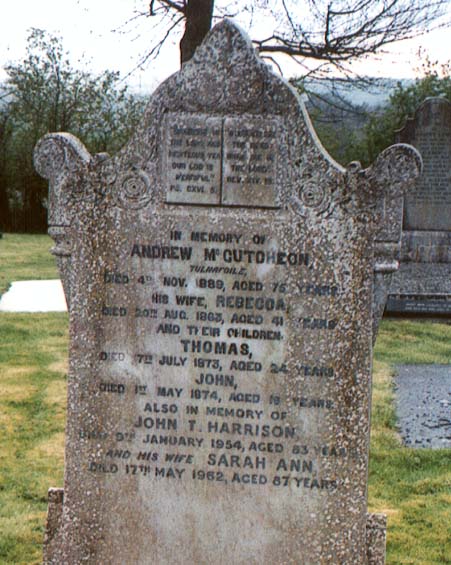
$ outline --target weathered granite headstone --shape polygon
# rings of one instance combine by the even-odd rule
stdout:
[[[64,492],[51,489],[45,552],[46,563],[181,563],[266,564],[384,563],[385,517],[367,515],[367,481],[371,382],[372,284],[374,237],[381,198],[396,195],[418,175],[422,160],[410,145],[393,146],[383,153],[372,168],[346,170],[331,160],[320,146],[297,94],[258,59],[248,39],[229,21],[213,29],[190,62],[160,86],[150,100],[143,122],[128,145],[116,157],[91,157],[78,141],[68,134],[49,134],[38,143],[35,156],[37,170],[50,181],[51,228],[70,299],[70,360]]]
[[[405,126],[398,134],[398,141],[409,143],[416,147],[422,155],[424,166],[423,173],[416,182],[414,189],[404,197],[400,269],[393,277],[390,286],[390,294],[387,304],[387,311],[410,314],[451,315],[451,104],[444,98],[428,98],[420,105],[412,119],[408,119]]]

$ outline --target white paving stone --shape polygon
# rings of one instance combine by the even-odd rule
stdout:
[[[62,311],[67,311],[67,307],[63,289],[60,280],[41,280],[37,281],[27,281],[13,282],[9,290],[4,294],[0,300],[0,311],[5,312],[39,312]]]

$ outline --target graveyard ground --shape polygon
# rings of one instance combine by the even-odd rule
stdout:
[[[41,563],[41,546],[46,510],[46,494],[48,486],[62,486],[68,326],[68,314],[23,314],[1,313],[0,321],[0,563],[29,565]],[[393,366],[400,363],[451,363],[451,325],[408,321],[383,321],[375,352],[369,492],[369,510],[388,514],[387,565],[434,565],[451,563],[451,450],[415,450],[402,447],[396,431],[392,384]],[[0,294],[14,280],[57,278],[54,259],[48,252],[52,242],[47,236],[7,235],[0,242]]]
[[[7,289],[9,284],[14,281],[57,279],[58,275],[54,257],[48,252],[52,245],[52,240],[46,235],[10,234],[6,233],[0,240],[0,297]]]

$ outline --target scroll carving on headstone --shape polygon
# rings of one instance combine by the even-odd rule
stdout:
[[[192,60],[160,86],[150,99],[143,121],[126,147],[116,155],[90,157],[78,142],[69,141],[75,152],[61,159],[70,138],[56,133],[46,137],[36,149],[35,162],[59,199],[51,199],[51,218],[69,218],[63,225],[70,248],[70,359],[64,493],[58,492],[59,508],[52,493],[45,563],[247,563],[347,563],[380,565],[384,560],[385,528],[383,519],[366,515],[371,379],[374,242],[381,200],[396,195],[417,176],[422,162],[414,147],[397,145],[381,155],[372,168],[346,170],[326,155],[294,90],[259,59],[247,37],[229,20],[213,28]],[[46,165],[49,144],[55,144],[58,164]]]

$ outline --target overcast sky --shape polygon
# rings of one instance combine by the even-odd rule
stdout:
[[[140,29],[134,29],[133,25],[122,27],[133,15],[135,9],[145,9],[149,3],[144,0],[8,0],[7,9],[4,5],[0,23],[0,69],[8,62],[21,60],[24,56],[28,30],[32,27],[44,29],[63,38],[64,48],[70,52],[75,67],[79,58],[84,57],[90,60],[90,69],[94,72],[100,72],[107,69],[120,71],[123,77],[135,68],[150,42],[151,30],[148,20],[141,19]],[[392,48],[393,52],[377,62],[361,64],[358,69],[365,74],[398,77],[412,77],[418,62],[415,56],[419,45],[423,46],[432,59],[444,62],[450,57],[449,48],[449,31],[435,32],[413,42],[403,42]],[[152,62],[144,69],[134,73],[127,81],[133,85],[146,89],[153,88],[162,80],[177,70],[179,57],[177,44],[165,50],[164,57],[157,62]],[[289,76],[297,71],[296,67],[286,66],[284,71]],[[0,81],[5,78],[4,72],[0,70]]]
[[[136,67],[149,42],[144,32],[150,33],[143,19],[141,30],[135,30],[133,25],[123,26],[133,15],[135,8],[145,9],[149,2],[139,0],[8,0],[8,8],[4,9],[0,21],[0,68],[6,63],[22,59],[25,55],[26,41],[30,27],[44,29],[55,35],[62,37],[65,50],[69,51],[73,65],[77,66],[77,60],[83,57],[89,61],[89,68],[96,73],[107,69],[120,71],[124,77]],[[134,73],[130,80],[135,84],[142,82],[151,84],[168,76],[178,68],[178,55],[176,46],[172,49],[167,49],[164,60],[158,64],[152,63],[143,71]],[[0,70],[0,80],[4,79],[5,74]]]

